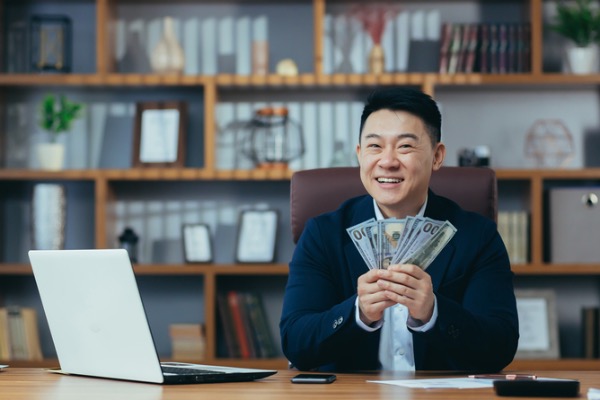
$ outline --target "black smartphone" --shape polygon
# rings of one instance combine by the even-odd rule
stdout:
[[[336,375],[332,374],[308,374],[302,373],[304,374],[299,374],[293,377],[291,380],[292,383],[303,383],[322,384],[333,383],[336,379]]]
[[[579,397],[580,384],[578,380],[562,379],[538,379],[536,380],[494,380],[493,384],[497,395],[502,396],[533,397]]]

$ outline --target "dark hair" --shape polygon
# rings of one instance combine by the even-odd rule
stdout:
[[[441,115],[436,102],[428,95],[419,90],[403,87],[388,87],[373,91],[368,98],[362,113],[360,125],[359,142],[366,119],[374,112],[382,109],[386,109],[394,111],[406,111],[422,119],[433,144],[440,142],[441,138]]]

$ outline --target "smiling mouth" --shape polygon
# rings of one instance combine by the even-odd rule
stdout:
[[[401,181],[401,179],[393,178],[387,178],[381,177],[376,179],[379,183],[400,183]]]

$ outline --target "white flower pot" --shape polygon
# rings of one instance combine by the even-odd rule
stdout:
[[[591,45],[586,47],[572,47],[567,49],[567,55],[571,73],[576,74],[589,74],[596,73],[598,69],[597,65],[598,49],[596,46]]]
[[[64,166],[64,158],[65,152],[64,145],[60,143],[41,143],[37,145],[37,153],[39,165],[40,169],[46,170],[50,170],[55,171],[62,170]]]

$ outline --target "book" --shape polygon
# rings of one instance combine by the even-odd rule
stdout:
[[[7,307],[8,319],[8,324],[10,340],[10,351],[12,360],[28,360],[28,350],[26,345],[24,320],[23,320],[20,307],[14,306]]]
[[[588,359],[595,359],[600,357],[600,342],[599,338],[600,332],[600,309],[597,307],[584,307],[581,312],[582,324],[582,342],[583,358]]]
[[[396,35],[396,70],[399,72],[406,72],[408,69],[408,64],[410,45],[410,15],[408,11],[402,11],[397,14],[395,21]]]
[[[215,18],[204,18],[201,23],[201,72],[205,75],[215,75],[217,72],[217,22]]]
[[[442,74],[448,73],[450,53],[450,47],[452,39],[453,27],[453,23],[444,23],[442,27],[442,33],[440,45],[440,56],[439,73]]]
[[[6,308],[0,308],[0,360],[8,360],[12,359],[11,354],[10,334],[9,330],[8,321],[8,314]]]
[[[489,48],[490,44],[489,31],[489,24],[483,24],[480,26],[479,53],[479,72],[484,73],[490,73],[489,60]]]
[[[39,361],[43,359],[41,348],[37,318],[37,313],[34,308],[22,307],[20,310],[23,322],[24,334],[24,340],[27,356],[27,360],[35,361]]]
[[[462,29],[462,25],[458,24],[454,24],[453,26],[451,42],[450,43],[450,55],[448,64],[448,68],[447,72],[451,74],[458,72],[459,64],[459,59],[461,47]]]
[[[236,291],[231,290],[227,292],[227,299],[233,322],[234,329],[240,351],[240,357],[246,359],[252,357],[250,346],[248,340],[248,335],[244,321],[242,307],[238,295]]]
[[[251,321],[253,337],[254,336],[257,349],[257,356],[263,358],[271,358],[277,356],[277,352],[264,307],[260,295],[254,292],[245,292],[246,307]]]
[[[479,26],[478,24],[470,24],[469,27],[469,33],[467,37],[468,43],[467,48],[467,52],[464,69],[464,72],[469,73],[474,72],[475,68],[475,63],[477,55],[478,42]]]
[[[218,313],[220,324],[225,340],[226,348],[228,357],[235,358],[240,357],[240,348],[236,334],[232,315],[229,306],[227,296],[225,293],[219,292],[217,295],[217,301]]]
[[[184,361],[194,361],[203,360],[205,357],[205,342],[202,324],[171,324],[169,327],[169,334],[171,339],[172,349],[172,355],[173,359]]]

